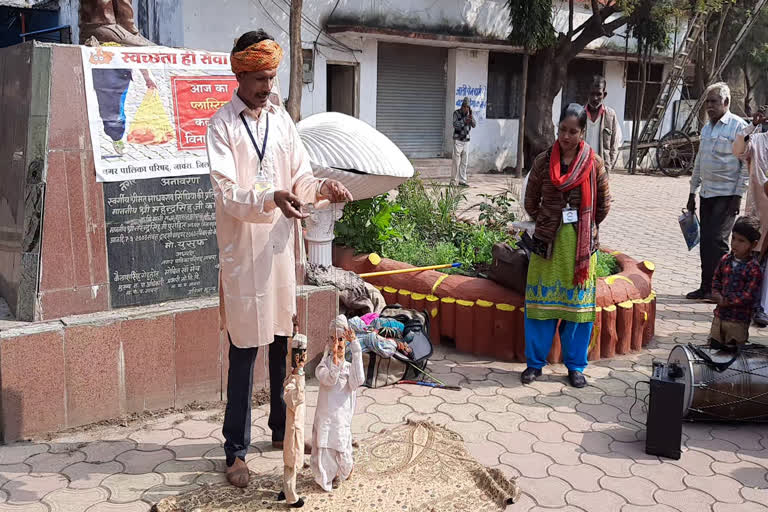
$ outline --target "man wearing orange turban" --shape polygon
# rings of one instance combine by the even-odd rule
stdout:
[[[206,138],[211,180],[216,200],[217,237],[220,253],[220,301],[222,325],[229,337],[229,362],[226,409],[223,430],[228,482],[238,487],[248,486],[249,472],[244,460],[250,442],[251,420],[251,400],[255,360],[260,346],[269,345],[270,411],[268,423],[274,448],[282,449],[285,430],[286,412],[282,392],[286,371],[287,340],[293,331],[292,317],[296,312],[296,252],[297,220],[308,216],[302,209],[305,203],[314,203],[324,199],[334,202],[350,201],[352,197],[344,186],[332,180],[318,180],[313,175],[308,156],[293,122],[283,107],[271,101],[270,95],[283,53],[279,45],[263,31],[245,33],[237,41],[231,55],[232,68],[240,85],[230,101],[211,118]]]

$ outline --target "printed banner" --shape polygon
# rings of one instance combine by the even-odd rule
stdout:
[[[231,72],[228,54],[165,48],[82,47],[87,105],[97,182],[110,182],[202,174],[210,173],[205,148],[205,140],[208,122],[219,108],[229,102],[237,87],[237,81]],[[278,85],[276,81],[273,101],[281,102]]]
[[[471,86],[473,85],[462,84],[456,88],[455,95],[455,101],[456,109],[460,108],[465,97],[468,97],[470,101],[470,106],[476,120],[486,119],[487,97],[487,88],[485,85]]]
[[[234,76],[226,83],[223,78],[215,79],[204,77],[180,77],[176,76],[171,78],[176,126],[177,150],[182,151],[199,150],[205,148],[205,138],[209,120],[213,112],[229,101],[233,90],[238,86]]]

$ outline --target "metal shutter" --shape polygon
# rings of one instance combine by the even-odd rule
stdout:
[[[380,43],[378,49],[377,109],[376,128],[390,138],[409,158],[429,158],[442,156],[444,152],[444,143],[446,104],[446,73],[447,49],[414,45]]]

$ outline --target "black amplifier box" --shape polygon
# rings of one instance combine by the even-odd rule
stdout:
[[[684,406],[685,386],[682,379],[682,371],[678,365],[670,365],[655,363],[653,367],[653,372],[650,382],[650,393],[646,427],[646,454],[654,455],[679,460],[681,456],[682,416]]]

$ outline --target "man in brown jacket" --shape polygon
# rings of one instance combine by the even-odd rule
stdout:
[[[615,111],[604,104],[604,100],[607,96],[605,77],[594,75],[588,103],[586,108],[588,116],[585,140],[603,160],[606,172],[611,172],[618,161],[619,151],[622,141],[622,131]]]

